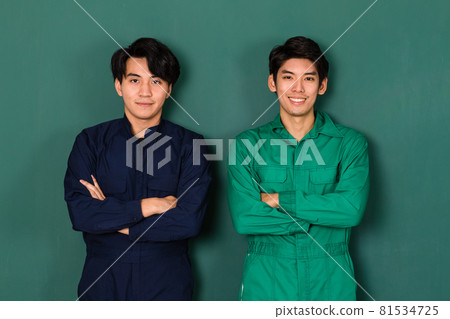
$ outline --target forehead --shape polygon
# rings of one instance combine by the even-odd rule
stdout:
[[[148,68],[147,58],[139,58],[133,57],[128,59],[126,62],[126,70],[125,74],[134,73],[142,76],[150,74],[151,76],[151,72]]]
[[[302,58],[293,58],[286,60],[281,66],[278,72],[279,75],[282,71],[286,71],[293,72],[294,74],[298,74],[316,72],[317,74],[317,69],[315,64],[311,60]]]

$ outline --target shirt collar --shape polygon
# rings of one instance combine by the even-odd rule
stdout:
[[[313,127],[310,131],[305,137],[308,138],[316,138],[320,134],[327,135],[333,137],[343,137],[342,133],[338,130],[335,124],[329,116],[325,112],[319,111],[315,111],[315,122]],[[282,134],[284,131],[288,133],[281,121],[280,115],[279,113],[271,123],[272,127],[272,131]]]
[[[122,120],[127,136],[131,137],[135,135],[132,133],[131,124],[128,119],[125,113]],[[160,123],[156,126],[150,128],[146,130],[145,135],[146,138],[152,131],[156,131],[160,133],[161,133],[164,127],[164,125],[165,121],[161,118]]]

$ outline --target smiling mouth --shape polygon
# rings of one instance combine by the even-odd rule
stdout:
[[[289,97],[289,100],[294,103],[304,103],[306,99],[307,98],[293,98]]]

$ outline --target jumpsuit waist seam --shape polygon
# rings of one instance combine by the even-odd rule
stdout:
[[[323,249],[317,245],[312,246],[310,245],[279,245],[267,242],[253,241],[249,241],[248,246],[248,253],[288,258],[299,259],[309,259],[330,257],[327,255],[336,256],[348,253],[348,243],[344,242],[324,244]]]
[[[172,242],[168,245],[158,246],[151,246],[147,248],[143,249],[142,247],[133,247],[128,251],[116,249],[108,247],[104,247],[93,245],[89,245],[87,248],[87,257],[97,257],[111,259],[121,258],[117,261],[126,262],[145,262],[146,260],[150,260],[162,257],[167,258],[167,257],[183,255],[188,253],[187,245],[183,244],[174,245]]]

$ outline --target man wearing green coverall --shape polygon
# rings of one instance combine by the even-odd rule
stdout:
[[[238,233],[248,235],[248,253],[245,260],[240,295],[240,300],[356,300],[356,285],[352,263],[348,249],[351,227],[358,225],[364,213],[369,191],[369,165],[366,139],[362,134],[350,128],[335,124],[326,113],[314,110],[314,106],[317,96],[324,94],[327,88],[328,63],[315,41],[302,37],[293,37],[284,44],[273,49],[269,58],[270,75],[268,81],[269,89],[277,94],[280,105],[280,114],[271,122],[259,127],[245,131],[237,136],[235,147],[230,150],[228,173],[228,199],[233,223]]]

